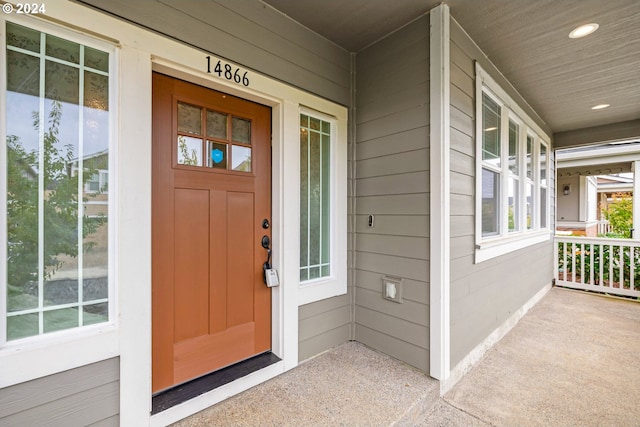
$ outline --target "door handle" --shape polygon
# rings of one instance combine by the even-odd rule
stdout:
[[[271,263],[270,265],[271,260],[272,250],[271,252],[270,240],[269,236],[265,235],[262,238],[261,243],[263,248],[267,250],[267,259],[265,263],[263,264],[264,276],[264,280],[265,284],[267,283],[266,276],[266,270],[271,269]]]

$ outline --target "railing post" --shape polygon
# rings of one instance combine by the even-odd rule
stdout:
[[[640,171],[640,161],[636,160],[632,165],[633,173],[633,191],[632,202],[633,200],[632,215],[633,220],[632,228],[633,232],[631,237],[634,239],[639,239],[640,223],[640,177],[638,172]]]

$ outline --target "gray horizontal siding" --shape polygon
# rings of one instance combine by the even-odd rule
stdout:
[[[429,127],[429,17],[423,18],[358,53],[356,65],[357,80],[355,172],[355,339],[425,371],[429,364],[429,283]],[[385,274],[404,278],[402,305],[382,299],[382,278]],[[374,227],[368,228],[368,214],[376,215]]]
[[[217,0],[204,2],[199,0],[182,0],[178,2],[165,0],[111,0],[107,2],[98,0],[79,0],[79,1],[143,27],[165,35],[244,66],[344,105],[350,105],[350,54],[346,51],[273,9],[258,1]]]
[[[452,20],[450,53],[451,69],[451,122],[450,157],[451,161],[450,258],[450,302],[451,366],[453,367],[552,279],[553,249],[551,242],[538,244],[475,265],[475,141],[474,137],[475,95],[475,81],[474,60],[480,60],[484,69],[495,77],[499,83],[508,86],[499,74],[456,23]],[[554,170],[550,171],[551,180],[550,191],[554,191]],[[516,101],[522,99],[511,90],[507,90]]]
[[[299,360],[302,361],[347,341],[351,340],[351,286],[349,286],[349,292],[345,295],[335,297],[304,305],[299,307]]]
[[[119,358],[114,358],[16,385],[0,390],[0,426],[85,426],[89,425],[108,426],[117,426],[119,410]]]

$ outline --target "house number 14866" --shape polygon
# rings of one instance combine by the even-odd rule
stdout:
[[[248,71],[242,72],[241,68],[233,67],[227,63],[222,63],[219,59],[214,67],[212,72],[211,65],[211,56],[206,56],[207,64],[207,73],[213,73],[228,80],[245,86],[249,86],[249,80],[247,76]]]

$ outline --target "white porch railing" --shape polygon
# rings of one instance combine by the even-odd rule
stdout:
[[[640,241],[627,239],[569,237],[555,236],[555,277],[557,285],[574,288],[620,295],[640,297]]]
[[[598,229],[597,231],[598,235],[603,235],[611,232],[612,230],[609,221],[605,220],[600,220],[602,221],[598,221]]]

